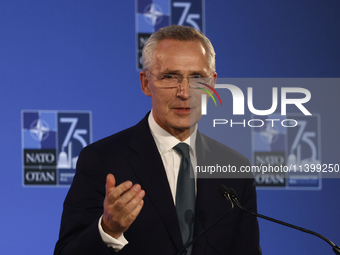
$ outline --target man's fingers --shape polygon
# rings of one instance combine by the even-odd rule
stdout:
[[[145,191],[143,190],[139,190],[134,196],[132,199],[130,199],[128,203],[126,203],[122,209],[124,210],[124,212],[126,215],[129,214],[135,210],[135,209],[140,203],[145,195]]]
[[[127,205],[141,189],[141,186],[138,184],[136,184],[128,190],[123,194],[119,195],[121,196],[114,199],[115,198],[111,199],[114,200],[113,207],[114,210],[119,211]],[[112,197],[114,197],[116,192],[114,190],[112,193]]]
[[[106,194],[110,193],[113,189],[114,188],[115,188],[116,181],[114,175],[112,174],[108,174],[106,180]]]
[[[144,199],[143,201],[141,197],[136,205],[135,203],[134,209],[127,215],[126,220],[129,225],[131,225],[134,220],[136,219],[140,212],[144,204]],[[136,196],[143,196],[146,194],[144,193],[146,192],[142,191]]]
[[[120,212],[123,213],[121,220],[121,226],[126,229],[132,224],[139,214],[144,204],[143,198],[145,195],[145,191],[143,190],[138,191],[136,194],[130,202],[124,206]]]
[[[145,195],[145,191],[140,188],[142,187],[138,184],[133,185],[131,181],[127,181],[117,186],[112,188],[111,192],[108,193],[104,201],[104,209],[102,225],[105,232],[116,238],[118,236],[122,233],[126,231],[139,214],[142,208],[144,203],[143,198]],[[110,183],[106,184],[109,188]]]
[[[106,194],[107,202],[110,204],[112,204],[122,196],[125,195],[126,192],[131,189],[132,185],[133,185],[131,181],[125,181],[127,182],[122,183],[116,187],[106,188]],[[108,186],[108,182],[106,185]]]

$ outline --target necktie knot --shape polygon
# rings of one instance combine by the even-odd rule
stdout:
[[[189,145],[185,143],[178,143],[177,145],[172,148],[177,151],[181,156],[185,158],[189,158]]]

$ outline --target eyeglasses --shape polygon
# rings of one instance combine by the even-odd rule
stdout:
[[[176,88],[180,86],[178,85],[181,85],[184,78],[188,79],[188,84],[191,89],[196,88],[203,88],[208,85],[208,86],[212,86],[212,78],[198,74],[189,75],[188,77],[183,77],[182,75],[176,74],[166,74],[158,75],[158,76],[147,70],[150,74],[156,78],[161,82],[161,86],[167,88]]]

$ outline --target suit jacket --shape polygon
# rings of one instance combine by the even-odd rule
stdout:
[[[131,255],[140,254],[175,255],[183,246],[175,207],[162,160],[149,128],[147,116],[140,123],[130,128],[94,143],[83,149],[79,157],[75,177],[65,200],[59,238],[55,248],[55,254],[70,255],[80,254],[85,255],[109,255],[114,253],[113,249],[108,247],[102,240],[98,230],[98,220],[103,212],[103,204],[105,193],[106,176],[110,173],[114,174],[117,184],[129,180],[135,183],[139,183],[146,193],[144,200],[144,206],[137,218],[124,234],[129,243],[118,253]],[[223,220],[195,242],[192,255],[210,255],[219,254],[256,255],[260,254],[258,225],[256,217],[243,212],[236,207]],[[194,232],[195,237],[222,215],[231,209],[230,203],[219,195],[217,189],[220,184],[234,188],[242,205],[252,211],[256,211],[256,194],[253,179],[202,179],[198,178],[197,183],[197,193]],[[203,135],[198,132],[196,144],[198,165],[204,163],[215,165],[216,155],[223,155],[223,162],[219,164],[240,166],[249,164],[248,159],[228,147],[217,142]]]

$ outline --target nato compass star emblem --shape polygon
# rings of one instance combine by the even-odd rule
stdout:
[[[45,140],[48,138],[50,129],[48,124],[47,122],[43,120],[38,119],[34,121],[33,121],[31,125],[29,130],[31,135],[33,139],[40,142]]]
[[[266,126],[265,130],[260,132],[260,135],[263,140],[264,141],[269,144],[275,143],[278,139],[278,137],[279,131],[273,128],[269,122],[268,122]]]
[[[158,24],[162,21],[163,11],[160,6],[157,5],[153,3],[151,4],[146,6],[144,10],[144,15],[143,13],[146,22],[151,25],[154,26]]]

